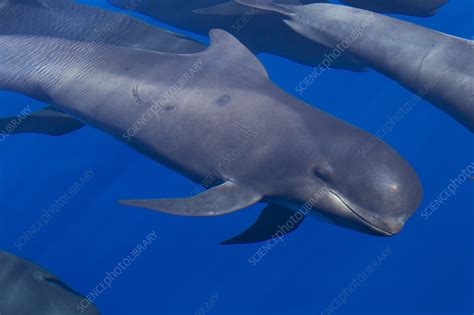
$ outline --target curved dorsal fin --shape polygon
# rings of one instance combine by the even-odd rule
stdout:
[[[265,68],[256,56],[233,36],[225,31],[218,29],[212,29],[209,33],[211,43],[208,49],[202,52],[207,55],[215,55],[214,62],[223,62],[227,64],[237,64],[242,69],[249,69],[266,78],[269,78],[268,74]]]

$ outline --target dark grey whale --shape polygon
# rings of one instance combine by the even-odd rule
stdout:
[[[70,0],[24,0],[18,1],[0,0],[0,35],[32,35],[54,37],[80,41],[106,44],[173,53],[192,53],[204,50],[207,46],[195,40],[144,22],[129,15],[74,2]]]
[[[33,36],[0,36],[0,87],[55,104],[56,108],[112,135],[127,143],[143,154],[203,185],[207,190],[190,198],[129,200],[122,203],[178,215],[195,216],[214,216],[236,211],[261,201],[269,204],[255,225],[242,235],[225,243],[246,243],[268,239],[302,207],[309,213],[318,214],[336,224],[364,232],[380,235],[391,235],[400,231],[408,218],[416,209],[422,197],[422,187],[414,170],[396,151],[370,134],[302,102],[273,84],[259,60],[231,35],[221,30],[212,30],[210,36],[212,41],[208,50],[193,54],[172,54]],[[371,150],[363,153],[359,148],[369,141],[374,142]],[[299,224],[304,216],[299,212]]]
[[[430,16],[436,14],[440,7],[447,3],[450,0],[340,0],[344,3],[367,10],[383,13],[393,13],[410,15],[417,16]]]
[[[106,0],[116,6],[145,14],[170,25],[189,31],[205,35],[213,28],[223,29],[236,37],[248,48],[255,53],[271,53],[304,64],[316,66],[325,58],[325,54],[331,52],[326,47],[295,33],[281,21],[281,17],[276,14],[264,12],[249,8],[228,0],[142,0],[138,1],[122,0]],[[368,68],[350,55],[340,57],[332,66],[357,71],[364,71]],[[300,3],[300,0],[278,0],[279,2],[292,3]]]
[[[324,4],[314,4],[302,6],[277,5],[269,1],[264,2],[252,0],[236,0],[248,5],[281,13],[289,18],[285,22],[297,32],[328,47],[343,49],[370,66],[398,82],[411,91],[418,94],[450,115],[472,132],[474,131],[474,56],[473,41],[453,36],[397,19],[363,10],[340,5]]]
[[[98,315],[99,312],[95,306],[91,305],[87,308],[82,310],[79,306],[84,297],[79,294],[70,288],[62,281],[45,269],[31,262],[0,250],[0,311],[2,315],[77,315],[81,314],[88,315]]]

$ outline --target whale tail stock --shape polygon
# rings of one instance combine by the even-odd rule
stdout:
[[[21,49],[15,47],[16,43],[23,41],[27,41],[28,37],[20,37],[12,35],[0,35],[0,89],[24,94],[43,102],[49,103],[48,98],[38,86],[33,73],[26,70],[35,68],[25,66],[25,60],[28,60],[29,56],[26,51],[25,56],[20,56]],[[70,133],[82,128],[85,124],[78,120],[62,112],[55,107],[51,105],[34,112],[30,110],[29,106],[23,109],[18,115],[7,117],[0,117],[0,130],[2,133],[2,138],[12,134],[27,133],[36,133],[57,136]]]

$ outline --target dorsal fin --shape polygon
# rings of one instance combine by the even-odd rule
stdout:
[[[268,74],[265,68],[256,56],[233,36],[225,31],[218,29],[212,29],[209,33],[211,41],[209,48],[205,51],[203,53],[207,55],[217,55],[213,62],[225,62],[225,64],[237,64],[242,68],[247,68],[266,78],[269,78]]]

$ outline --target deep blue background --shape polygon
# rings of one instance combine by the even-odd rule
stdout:
[[[255,268],[246,261],[261,245],[222,247],[218,242],[245,229],[258,214],[261,205],[217,218],[184,218],[118,205],[115,200],[132,197],[187,196],[196,184],[148,159],[102,132],[87,127],[77,132],[61,137],[34,135],[15,135],[0,143],[1,248],[36,261],[58,275],[75,289],[86,294],[154,228],[159,238],[96,302],[104,315],[135,314],[193,314],[216,292],[221,300],[208,314],[318,314],[370,263],[389,245],[393,254],[338,310],[339,314],[473,314],[473,241],[474,181],[467,182],[427,221],[417,211],[400,235],[390,238],[377,238],[307,219],[300,229],[274,248]],[[473,135],[445,114],[426,102],[421,102],[398,124],[386,140],[411,162],[418,172],[424,185],[425,195],[420,211],[434,199],[461,170],[474,160]],[[301,97],[307,102],[371,132],[376,132],[393,113],[413,96],[410,92],[376,72],[356,73],[332,69],[326,73]],[[452,0],[435,17],[413,18],[402,17],[447,33],[467,38],[474,36],[474,2],[470,0]],[[90,167],[96,175],[27,246],[19,252],[13,244],[62,193]],[[259,55],[273,80],[284,89],[295,94],[294,86],[313,69],[272,55]],[[0,92],[1,115],[14,114],[29,104],[35,108],[43,105],[24,96]],[[88,2],[111,7],[98,0]]]

